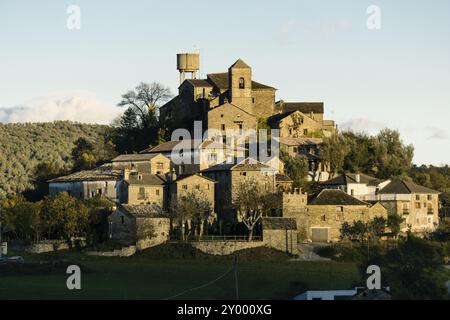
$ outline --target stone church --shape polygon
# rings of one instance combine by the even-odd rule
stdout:
[[[178,54],[178,69],[180,73],[180,83],[178,95],[166,104],[160,108],[160,118],[163,123],[169,124],[175,128],[185,128],[192,131],[194,121],[202,121],[202,132],[215,130],[207,136],[212,139],[220,135],[225,136],[226,131],[231,129],[241,133],[249,129],[257,130],[258,122],[262,120],[269,123],[272,128],[289,132],[296,137],[307,136],[317,132],[325,137],[334,131],[334,121],[323,120],[324,109],[322,103],[306,103],[298,102],[292,103],[281,101],[276,102],[276,89],[271,86],[254,81],[251,67],[240,58],[228,68],[227,72],[207,74],[206,79],[197,79],[196,75],[199,68],[199,54]],[[277,120],[291,117],[293,113],[303,120],[301,130],[292,134],[292,128],[287,129],[288,126],[292,126],[292,121],[270,121],[270,118],[276,116]],[[192,73],[192,78],[185,78],[185,72]]]

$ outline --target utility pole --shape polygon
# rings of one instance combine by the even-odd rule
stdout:
[[[236,300],[239,300],[239,290],[238,281],[237,268],[238,258],[236,254],[234,257],[234,261],[233,265],[235,281],[235,290]]]

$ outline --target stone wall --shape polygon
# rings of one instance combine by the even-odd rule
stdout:
[[[263,230],[263,241],[266,247],[272,248],[281,251],[289,253],[294,255],[298,254],[298,249],[297,230]]]
[[[201,251],[208,254],[215,255],[229,255],[237,251],[254,248],[261,247],[265,245],[265,243],[261,241],[254,241],[250,242],[244,241],[206,241],[202,242],[192,242],[191,245]]]
[[[13,241],[9,244],[10,250],[24,251],[30,253],[35,253],[37,254],[50,252],[70,249],[72,245],[72,247],[78,246],[83,247],[87,245],[85,239],[80,239],[78,240],[73,240],[70,246],[66,240],[48,240],[33,244],[29,245],[26,245],[21,242],[17,242]]]
[[[135,254],[137,250],[137,246],[128,246],[130,247],[125,247],[111,251],[91,251],[87,252],[87,255],[93,256],[112,257],[127,257],[131,256]]]

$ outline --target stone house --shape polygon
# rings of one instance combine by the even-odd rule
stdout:
[[[170,220],[160,207],[156,205],[121,205],[108,217],[109,225],[109,231],[110,239],[124,245],[136,245],[138,251],[150,247],[161,244],[169,240]]]
[[[146,172],[132,171],[125,169],[124,172],[124,182],[121,194],[121,203],[125,203],[129,205],[157,205],[166,211],[168,204],[168,198],[167,181],[165,177],[161,175],[157,175]]]
[[[112,164],[105,164],[94,169],[77,172],[69,175],[56,178],[49,181],[49,194],[53,196],[61,192],[65,192],[74,197],[80,199],[86,199],[93,198],[97,196],[103,196],[114,202],[119,203],[120,201],[120,191],[122,188],[123,183],[122,179],[123,175],[123,171],[121,170],[114,169]]]
[[[197,195],[203,198],[209,202],[212,210],[214,210],[215,202],[215,189],[216,181],[200,174],[196,173],[191,175],[181,176],[174,180],[170,187],[170,200],[175,202],[179,199],[187,196],[191,193],[199,194]]]
[[[320,187],[324,189],[339,189],[345,192],[350,195],[355,197],[361,200],[369,200],[392,181],[389,179],[378,179],[365,174],[359,173],[343,173],[332,179],[321,183]]]
[[[266,246],[285,252],[295,255],[298,254],[297,231],[297,226],[296,219],[291,218],[275,217],[264,217],[262,219],[263,241]]]
[[[272,116],[268,119],[268,123],[272,129],[278,129],[280,138],[289,137],[295,138],[306,137],[312,137],[316,136],[320,137],[325,136],[329,136],[333,133],[326,130],[322,128],[322,123],[319,122],[313,119],[309,116],[299,111],[292,111],[282,114],[277,114]]]
[[[145,154],[162,154],[171,161],[177,175],[186,175],[193,174],[227,160],[227,159],[237,157],[242,158],[245,156],[246,148],[236,147],[232,148],[222,143],[211,140],[203,140],[185,139],[187,140],[175,141],[170,141],[149,149],[142,151]]]
[[[360,221],[367,222],[376,217],[383,217],[387,220],[388,212],[384,206],[379,203],[371,204],[360,200],[347,194],[341,190],[333,189],[324,189],[318,193],[310,196],[308,200],[307,209],[302,218],[300,213],[300,216],[297,222],[300,237],[305,241],[320,242],[335,242],[340,241],[341,231],[342,225],[346,222],[350,224],[356,221]]]
[[[171,159],[161,153],[142,153],[140,154],[129,154],[121,155],[117,157],[112,160],[112,164],[114,169],[122,170],[127,169],[132,170],[136,170],[140,172],[149,173],[155,175],[163,175],[167,174],[171,172]]]
[[[410,228],[414,232],[423,232],[435,230],[439,224],[439,192],[416,184],[410,181],[402,180],[394,180],[387,185],[375,195],[371,197],[367,197],[368,200],[374,201],[378,201],[385,206],[390,214],[397,214],[401,216],[406,220],[401,231],[406,231]]]
[[[277,171],[273,168],[256,160],[248,158],[239,162],[233,161],[229,163],[225,162],[202,171],[202,174],[218,182],[215,195],[216,203],[216,211],[221,219],[230,220],[228,219],[234,220],[236,218],[236,214],[233,208],[233,199],[240,184],[245,183],[246,180],[253,179],[262,183],[265,184],[268,189],[275,190],[276,181],[275,180]]]
[[[310,181],[314,181],[318,182],[327,181],[331,175],[331,168],[330,163],[321,157],[319,153],[319,146],[323,143],[323,139],[319,138],[308,138],[302,137],[298,138],[290,137],[279,137],[280,150],[287,153],[292,157],[305,156],[309,165],[309,170],[307,179]]]

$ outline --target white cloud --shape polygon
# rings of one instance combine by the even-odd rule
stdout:
[[[0,122],[10,123],[11,122],[48,122],[58,120],[67,120],[85,123],[98,123],[105,124],[109,123],[123,111],[120,108],[104,102],[97,98],[94,94],[87,92],[57,92],[43,96],[34,98],[20,105],[4,108],[0,108]]]
[[[345,130],[349,130],[359,132],[366,132],[372,134],[376,133],[383,129],[389,127],[385,124],[377,121],[375,121],[365,118],[354,118],[356,119],[351,119],[347,121],[343,122],[339,124],[339,128]]]

